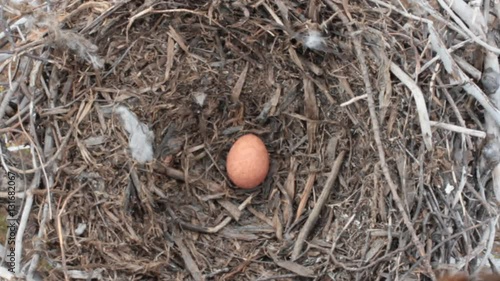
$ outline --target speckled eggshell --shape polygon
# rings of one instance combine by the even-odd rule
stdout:
[[[265,179],[269,170],[269,157],[267,149],[265,145],[261,139],[255,135],[252,134],[248,134],[241,137],[234,143],[229,152],[227,157],[226,166],[227,172],[230,179],[237,187],[244,189],[251,189],[256,187],[262,183]]]

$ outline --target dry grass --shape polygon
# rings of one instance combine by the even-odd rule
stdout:
[[[486,114],[491,113],[474,95],[465,94],[463,84],[445,68],[429,41],[431,20],[445,49],[457,45],[452,53],[469,76],[483,72],[484,48],[465,36],[438,2],[430,1],[429,9],[436,9],[434,17],[417,5],[401,7],[406,1],[289,1],[127,1],[53,1],[35,8],[9,3],[3,7],[2,22],[5,33],[1,40],[1,102],[2,166],[11,170],[19,179],[17,206],[22,211],[25,228],[19,233],[23,245],[18,276],[40,275],[45,280],[80,279],[123,280],[431,280],[440,268],[473,271],[486,265],[494,244],[497,210],[490,179],[496,156],[481,164]],[[225,173],[225,157],[234,140],[249,131],[260,136],[267,145],[272,161],[269,176],[259,189],[245,192],[234,188]],[[107,106],[125,105],[153,130],[155,159],[145,164],[136,163],[128,151],[128,135],[118,119],[106,113]],[[6,151],[14,143],[31,147],[17,152]],[[4,29],[20,19],[28,19],[20,28]],[[324,39],[309,38],[310,30],[320,30]],[[470,82],[481,85],[477,77]]]

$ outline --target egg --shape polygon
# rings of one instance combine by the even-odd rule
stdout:
[[[264,181],[268,173],[270,161],[266,146],[260,138],[253,134],[246,134],[238,139],[232,146],[227,156],[226,167],[227,173],[231,181],[238,187],[244,189],[251,189],[256,187]]]

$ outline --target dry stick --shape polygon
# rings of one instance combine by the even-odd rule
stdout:
[[[298,256],[299,256],[306,238],[308,236],[315,224],[323,207],[328,199],[335,181],[337,177],[345,155],[345,151],[341,151],[339,155],[335,161],[333,165],[332,170],[325,184],[325,186],[312,211],[301,230],[296,240],[292,254],[292,261],[296,260]]]
[[[429,117],[423,93],[419,86],[415,83],[413,79],[408,75],[398,66],[394,62],[390,62],[390,69],[393,74],[404,84],[410,89],[416,105],[419,118],[422,135],[423,140],[427,150],[431,151],[433,149],[432,144],[432,136],[431,127],[429,121]]]
[[[164,165],[158,161],[155,161],[154,166],[154,170],[157,172],[162,173],[172,178],[178,180],[183,181],[185,180],[185,176],[183,171],[182,170],[178,170]]]
[[[403,218],[404,223],[411,235],[413,243],[415,244],[419,253],[422,257],[426,257],[426,254],[424,246],[419,239],[405,209],[397,192],[397,187],[394,183],[391,178],[389,169],[385,159],[385,154],[380,135],[380,130],[377,115],[375,109],[375,105],[372,88],[367,67],[367,63],[364,55],[359,37],[353,36],[352,38],[363,76],[367,97],[374,136],[379,154],[380,161],[383,172],[390,189],[392,195],[397,207]],[[432,281],[433,280],[437,280],[431,266],[428,256],[424,262],[424,266]],[[339,13],[339,16],[347,28],[350,34],[354,34],[354,31],[348,20],[343,13]],[[330,0],[325,0],[328,6],[335,12],[340,11],[336,4],[335,4]]]
[[[340,105],[342,107],[344,107],[353,103],[357,101],[362,99],[366,99],[367,95],[365,94],[357,96],[353,98],[352,98],[349,100],[345,102]]]
[[[482,131],[468,128],[451,124],[433,121],[430,121],[430,125],[434,127],[440,128],[459,133],[477,137],[480,138],[484,138],[486,137],[486,133]]]

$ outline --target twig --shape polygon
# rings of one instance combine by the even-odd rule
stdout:
[[[346,151],[340,151],[339,155],[333,164],[332,169],[330,173],[320,196],[315,204],[313,209],[303,226],[296,239],[293,251],[291,256],[292,260],[296,260],[300,254],[302,250],[303,245],[306,238],[309,234],[314,226],[321,212],[323,207],[330,195],[332,188],[340,170],[340,168],[343,163],[344,158]]]
[[[456,63],[467,73],[473,78],[480,81],[482,72],[480,71],[472,65],[467,62],[464,58],[454,54],[452,56],[455,60]]]
[[[405,84],[411,91],[415,101],[419,118],[422,135],[423,140],[427,150],[432,151],[433,148],[432,143],[432,134],[429,121],[429,117],[424,97],[422,92],[419,86],[414,82],[410,76],[405,73],[402,69],[393,62],[391,62],[390,67],[391,71],[395,76],[399,78],[401,82]]]
[[[366,99],[367,95],[365,94],[361,95],[360,95],[353,98],[348,101],[345,102],[340,105],[342,107],[344,107],[353,103],[357,101],[362,99]]]
[[[155,161],[154,166],[154,171],[162,173],[172,178],[178,180],[183,181],[185,180],[185,176],[183,171],[182,170],[178,170],[170,167],[168,167],[157,161]]]
[[[255,280],[258,281],[262,281],[279,280],[296,280],[293,278],[297,278],[299,276],[296,274],[282,274],[284,275],[279,275],[267,277],[262,277]]]
[[[369,74],[364,54],[362,48],[360,40],[357,36],[353,36],[352,38],[364,81],[367,98],[374,136],[379,154],[380,161],[383,172],[398,210],[402,216],[404,223],[411,235],[413,242],[417,248],[419,253],[422,257],[426,257],[425,249],[422,243],[419,239],[397,192],[397,187],[392,180],[388,166],[385,159],[385,152],[381,141],[380,132],[377,115],[375,109],[375,102],[374,102],[372,86],[369,78]],[[428,256],[424,262],[424,266],[432,281],[437,279],[436,278],[429,261]],[[339,16],[351,34],[354,34],[354,31],[346,17],[340,12]],[[341,11],[331,0],[325,0],[326,4],[335,12]]]
[[[455,132],[469,135],[474,136],[480,138],[484,138],[486,137],[486,133],[482,131],[466,128],[459,126],[451,124],[434,121],[430,121],[431,126],[440,128]]]

